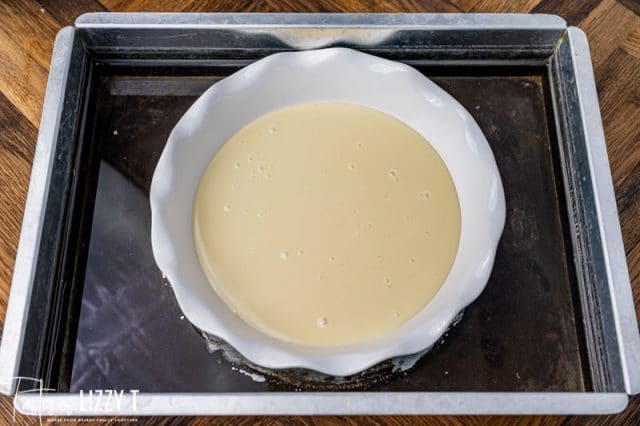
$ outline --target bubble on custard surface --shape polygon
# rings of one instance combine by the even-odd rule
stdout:
[[[284,250],[280,252],[280,258],[283,260],[287,260],[289,257],[289,252],[285,250]]]
[[[318,328],[326,328],[328,325],[328,318],[321,316],[322,317],[318,317],[316,321],[316,324]]]
[[[231,207],[229,203],[225,203],[223,207],[223,209],[225,213],[229,213],[231,211]]]
[[[277,128],[274,126],[269,126],[268,131],[269,134],[275,134],[277,132]]]

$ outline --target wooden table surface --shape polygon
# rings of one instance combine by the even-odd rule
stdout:
[[[129,0],[0,0],[0,222],[0,321],[4,318],[32,161],[54,38],[60,27],[73,24],[75,18],[82,13],[98,11],[160,11],[293,12],[489,12],[548,13],[560,15],[571,25],[577,25],[587,33],[590,44],[610,160],[636,307],[640,310],[640,0],[584,0],[580,1],[546,0],[381,0],[377,1],[355,0]],[[350,424],[403,424],[409,421],[442,424],[481,424],[498,422],[590,423],[640,424],[640,396],[631,398],[628,408],[619,416],[599,417],[364,417],[284,418],[262,417],[217,419],[222,423],[247,424],[261,423],[314,424],[339,422]],[[203,424],[210,422],[212,418],[139,418],[139,422],[154,424],[184,423]],[[0,424],[13,423],[11,399],[0,397]],[[33,424],[37,419],[17,415],[15,421],[20,424]]]

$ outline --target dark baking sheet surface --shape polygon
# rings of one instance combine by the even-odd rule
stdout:
[[[492,147],[503,179],[507,204],[507,221],[490,281],[481,296],[466,311],[461,322],[451,330],[442,343],[421,359],[413,369],[366,387],[368,391],[591,391],[590,377],[584,365],[581,323],[574,300],[576,290],[564,207],[556,140],[553,130],[551,107],[544,68],[518,67],[429,68],[417,67],[460,101],[476,119]],[[83,141],[98,146],[99,164],[95,205],[88,222],[91,227],[86,271],[70,387],[71,392],[83,389],[134,389],[151,392],[231,392],[291,390],[284,384],[269,379],[258,383],[239,371],[217,353],[210,355],[200,334],[185,320],[168,284],[155,265],[151,250],[148,193],[153,170],[172,127],[201,92],[235,68],[223,66],[198,71],[198,76],[173,75],[170,70],[151,77],[140,71],[103,69],[97,83],[93,139]]]

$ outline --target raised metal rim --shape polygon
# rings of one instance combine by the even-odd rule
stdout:
[[[27,317],[38,251],[41,235],[47,196],[58,132],[58,125],[63,107],[63,103],[67,82],[67,76],[71,62],[71,55],[75,31],[73,27],[66,27],[59,31],[55,41],[54,47],[36,147],[16,258],[10,293],[0,348],[0,393],[11,394],[15,388]]]
[[[597,211],[607,271],[609,289],[612,296],[612,302],[626,391],[632,395],[640,393],[640,337],[622,237],[614,190],[604,134],[587,38],[583,31],[575,27],[570,27],[567,32],[573,58],[575,82],[577,89],[583,128],[585,133],[594,194],[598,206]]]
[[[130,416],[170,415],[381,415],[404,414],[408,415],[427,414],[451,415],[468,414],[487,415],[526,414],[547,414],[551,415],[574,414],[592,415],[597,414],[615,414],[624,410],[628,402],[628,395],[623,393],[487,392],[345,392],[221,394],[189,393],[171,394],[149,393],[138,393],[134,396],[125,390],[118,406],[114,400],[89,403],[89,394],[71,394],[33,393],[17,395],[14,401],[17,410],[26,415],[107,415]]]
[[[247,26],[252,28],[261,27],[363,27],[411,29],[416,28],[423,30],[434,29],[444,30],[477,29],[565,29],[567,25],[565,20],[558,16],[545,14],[505,14],[423,13],[378,14],[374,13],[195,13],[127,13],[97,12],[84,14],[78,17],[74,23],[77,28],[181,28],[206,28],[219,27],[230,28]]]

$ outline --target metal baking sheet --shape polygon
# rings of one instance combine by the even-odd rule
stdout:
[[[561,178],[554,163],[550,122],[550,97],[542,68],[501,70],[507,75],[496,76],[490,69],[478,68],[454,70],[417,67],[455,97],[473,114],[490,142],[503,178],[508,208],[508,218],[491,278],[481,297],[467,309],[461,322],[453,329],[442,345],[423,358],[411,373],[386,383],[373,384],[369,390],[393,391],[584,391],[591,386],[588,372],[583,367],[581,342],[572,292],[576,285],[567,266],[570,254],[569,232],[562,218]],[[208,68],[195,77],[142,77],[112,76],[109,69],[99,72],[95,128],[93,145],[100,147],[97,188],[88,248],[88,257],[70,390],[132,387],[155,392],[209,392],[282,390],[280,383],[258,382],[234,370],[218,355],[209,354],[200,335],[182,316],[171,289],[163,279],[151,252],[149,188],[156,162],[175,123],[205,88],[237,68],[222,63],[219,68]]]
[[[556,17],[537,15],[367,15],[93,14],[80,17],[75,28],[63,29],[57,41],[25,219],[1,350],[2,391],[10,392],[16,375],[42,378],[44,386],[58,391],[39,400],[21,394],[19,409],[29,411],[43,404],[50,414],[60,413],[64,404],[78,414],[78,392],[93,389],[137,390],[117,412],[145,414],[322,413],[588,413],[620,411],[626,405],[627,393],[637,391],[637,326],[621,242],[601,128],[585,37]],[[209,353],[201,335],[183,317],[170,289],[157,268],[151,254],[148,192],[151,176],[171,128],[196,98],[213,83],[258,58],[279,51],[330,45],[348,46],[411,64],[458,99],[472,114],[488,138],[502,176],[507,202],[507,221],[492,275],[484,292],[442,342],[416,362],[361,382],[347,393],[342,386],[289,382],[260,374],[217,353]]]

